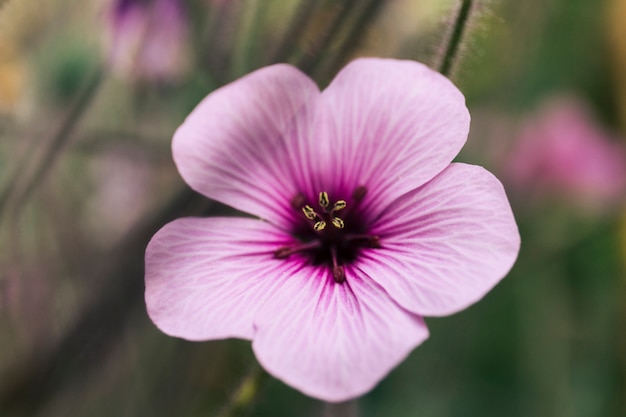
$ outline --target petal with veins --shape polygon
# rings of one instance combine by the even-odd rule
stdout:
[[[259,311],[255,321],[257,331],[253,341],[253,349],[261,364],[274,376],[312,396],[328,401],[342,401],[363,394],[372,388],[416,347],[428,337],[428,331],[422,319],[399,307],[374,280],[357,268],[347,268],[345,284],[335,284],[327,268],[303,265],[290,271],[291,277],[274,293],[271,302],[267,302]]]
[[[417,314],[428,316],[438,316],[450,314],[462,310],[481,298],[508,273],[516,258],[520,247],[520,238],[512,212],[501,183],[491,174],[481,167],[455,163],[422,187],[400,198],[378,219],[371,232],[380,236],[383,248],[374,250],[364,251],[358,262],[359,266],[383,286],[393,299],[405,308]]]

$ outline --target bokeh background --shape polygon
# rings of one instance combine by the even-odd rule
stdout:
[[[0,0],[0,415],[5,416],[311,416],[525,416],[567,417],[626,416],[626,29],[626,0],[116,0]],[[522,234],[522,251],[512,272],[478,304],[454,316],[427,320],[432,335],[369,394],[348,405],[330,407],[270,378],[240,387],[257,365],[248,341],[232,340],[193,343],[164,336],[148,319],[143,301],[143,252],[150,236],[170,219],[187,215],[228,214],[228,209],[191,192],[181,180],[171,159],[170,143],[173,132],[199,100],[214,89],[250,71],[273,62],[292,62],[324,86],[342,66],[357,55],[414,59],[446,72],[464,93],[473,119],[470,138],[458,160],[486,166],[505,183]],[[460,12],[468,12],[457,52],[449,63],[442,62]]]

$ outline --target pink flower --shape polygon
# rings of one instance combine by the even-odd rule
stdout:
[[[181,0],[113,0],[108,22],[109,28],[109,64],[115,73],[124,78],[154,81],[172,81],[181,77],[186,71],[189,65],[188,24]]]
[[[624,198],[626,190],[626,151],[621,143],[601,128],[593,118],[588,108],[580,100],[565,97],[552,100],[541,108],[539,112],[524,125],[505,165],[505,171],[512,185],[519,189],[545,196],[557,195],[566,198],[582,207],[595,208],[607,207]]]
[[[443,316],[464,309],[485,295],[511,268],[521,244],[513,215],[500,182],[483,168],[451,162],[466,140],[470,119],[461,93],[443,76],[416,62],[361,58],[346,66],[324,92],[294,67],[281,64],[263,68],[210,94],[189,116],[173,137],[173,157],[184,180],[200,193],[260,218],[185,218],[166,225],[152,239],[146,252],[146,300],[149,316],[167,334],[191,340],[206,340],[233,337],[250,339],[259,362],[271,374],[307,394],[329,401],[342,401],[367,392],[429,335],[422,316]]]

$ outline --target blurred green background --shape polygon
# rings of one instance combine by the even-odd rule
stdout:
[[[110,22],[111,3],[103,0],[0,0],[0,416],[218,416],[256,362],[247,341],[230,340],[193,343],[166,337],[148,320],[143,302],[143,251],[150,236],[170,219],[187,215],[213,215],[229,210],[186,189],[171,160],[170,143],[173,132],[199,100],[214,89],[250,71],[273,62],[290,62],[312,76],[323,87],[346,62],[359,55],[414,59],[439,69],[461,4],[472,6],[449,75],[465,94],[473,121],[468,144],[457,160],[486,166],[502,179],[509,194],[522,236],[522,251],[512,272],[480,302],[455,316],[426,320],[432,335],[369,394],[348,405],[332,407],[305,396],[275,380],[266,380],[249,406],[237,412],[251,416],[524,416],[626,416],[626,283],[624,275],[626,244],[625,192],[622,188],[606,199],[553,183],[547,188],[514,182],[507,170],[521,132],[555,97],[582,103],[591,115],[589,125],[605,141],[622,145],[626,131],[626,0],[463,1],[443,0],[195,0],[183,1],[183,30],[166,34],[175,46],[161,49],[159,57],[179,64],[156,76],[146,70],[141,48],[150,42],[151,28],[131,36]],[[140,42],[128,54],[131,65],[112,65],[115,34]]]

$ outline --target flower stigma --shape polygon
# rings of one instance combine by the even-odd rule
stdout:
[[[291,201],[291,206],[302,214],[305,221],[295,226],[292,235],[298,239],[298,243],[287,246],[283,246],[274,251],[274,257],[278,259],[285,259],[296,253],[303,253],[313,265],[324,265],[328,267],[336,283],[343,283],[346,279],[346,275],[344,265],[354,262],[362,248],[381,248],[379,236],[368,234],[362,217],[357,209],[367,192],[366,186],[358,186],[353,192],[350,199],[350,205],[344,198],[332,201],[327,191],[320,191],[316,207],[309,203],[303,193],[298,193]]]

